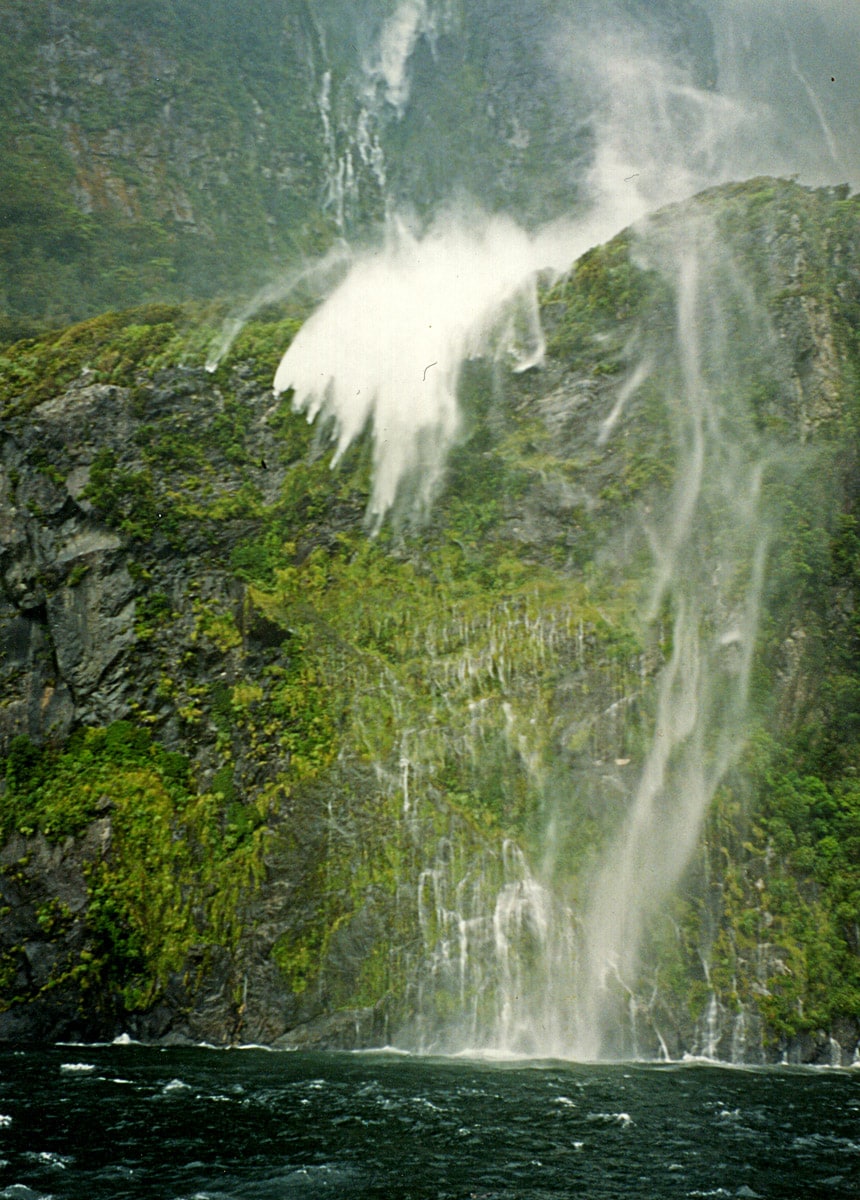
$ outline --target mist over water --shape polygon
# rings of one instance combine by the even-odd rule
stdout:
[[[494,919],[501,969],[508,983],[490,1041],[498,1048],[522,1049],[537,1053],[592,1059],[617,1050],[618,999],[634,987],[643,926],[654,906],[677,881],[690,857],[713,793],[743,747],[751,664],[761,610],[768,546],[780,519],[761,502],[766,450],[726,398],[745,382],[733,369],[726,311],[741,308],[760,355],[773,350],[749,285],[702,220],[655,235],[647,214],[713,184],[760,174],[793,175],[808,183],[860,183],[860,104],[856,87],[860,12],[843,4],[728,0],[708,6],[711,42],[702,53],[685,55],[666,30],[611,5],[547,5],[542,37],[524,70],[551,75],[556,95],[565,97],[580,139],[565,161],[546,161],[546,172],[561,178],[577,164],[568,207],[547,224],[483,208],[480,195],[459,193],[416,217],[387,196],[384,228],[338,263],[337,283],[285,353],[274,379],[275,393],[292,390],[295,409],[331,424],[334,466],[366,428],[372,431],[374,475],[367,521],[373,532],[397,506],[426,512],[444,477],[446,458],[460,431],[457,395],[460,372],[468,358],[491,355],[515,371],[540,366],[543,349],[536,290],[539,273],[562,274],[587,249],[633,223],[645,261],[664,276],[676,299],[674,363],[660,362],[646,344],[600,429],[600,445],[623,431],[626,405],[639,388],[658,379],[672,420],[681,466],[673,493],[647,529],[654,571],[643,623],[668,622],[670,652],[657,685],[653,735],[621,830],[595,874],[574,950],[541,886],[528,871],[499,898]],[[378,184],[389,178],[385,134],[410,118],[414,61],[421,46],[438,56],[437,35],[463,36],[457,6],[425,0],[389,5],[367,34],[357,75],[363,100],[352,150],[332,152],[331,193],[344,229],[348,199],[360,193],[356,164],[371,164]],[[526,980],[512,956],[512,934],[524,911],[516,897],[524,898],[545,947],[545,963]],[[335,120],[327,91],[321,116]],[[528,147],[526,125],[510,135]]]

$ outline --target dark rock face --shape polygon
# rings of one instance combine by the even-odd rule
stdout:
[[[327,802],[317,793],[291,795],[289,752],[264,742],[250,719],[231,726],[229,750],[224,749],[225,716],[236,687],[264,696],[268,670],[289,664],[289,631],[260,608],[229,566],[230,555],[259,527],[259,519],[237,501],[234,515],[211,512],[212,506],[252,488],[256,505],[275,502],[289,468],[282,437],[271,427],[272,396],[240,363],[226,386],[201,370],[167,369],[131,388],[89,383],[86,373],[74,387],[2,428],[0,491],[0,634],[5,704],[0,711],[0,743],[5,752],[20,734],[41,745],[62,747],[73,730],[144,717],[161,745],[189,757],[199,790],[216,786],[229,796],[219,802],[241,814],[267,795],[266,850],[252,898],[237,899],[243,931],[239,944],[200,943],[161,983],[155,1001],[128,1006],[113,983],[97,996],[79,966],[104,954],[91,904],[94,867],[116,870],[111,797],[104,796],[104,813],[81,833],[53,845],[41,834],[13,837],[3,850],[3,902],[10,910],[0,929],[0,958],[4,962],[6,1009],[0,1016],[0,1036],[11,1040],[132,1037],[170,1042],[273,1042],[295,1035],[301,1044],[364,1045],[378,1040],[386,1007],[332,1013],[353,990],[374,943],[391,935],[391,901],[369,905],[303,968],[314,978],[326,957],[326,981],[294,989],[272,953],[278,943],[315,924],[315,882],[329,842],[318,812]],[[365,772],[360,787],[377,788],[374,772]],[[180,489],[189,515],[174,516]],[[360,521],[362,506],[352,504],[348,520]]]
[[[71,975],[58,989],[48,986],[58,976],[69,976],[87,943],[86,919],[89,896],[84,873],[87,865],[108,853],[111,834],[110,819],[106,817],[94,823],[81,839],[67,838],[62,844],[50,845],[41,833],[32,838],[13,837],[0,854],[0,895],[5,910],[0,943],[8,973],[10,962],[15,964],[15,976],[5,984],[13,994],[41,993],[44,1001],[37,1005],[12,1005],[0,1015],[0,1037],[4,1040],[57,1040],[75,1036],[96,1037],[104,1030],[106,1014],[95,1011]]]
[[[189,591],[242,612],[242,588],[228,578],[221,564],[237,532],[228,533],[224,542],[205,537],[204,558],[180,553],[159,534],[159,508],[151,511],[152,538],[145,548],[117,527],[124,516],[138,519],[137,497],[109,523],[88,497],[93,461],[108,450],[126,479],[147,478],[146,438],[138,436],[144,420],[165,419],[172,429],[190,426],[195,406],[205,402],[208,422],[218,414],[207,375],[173,371],[135,396],[130,389],[86,383],[40,406],[35,415],[3,430],[0,537],[2,671],[5,702],[0,713],[0,739],[6,748],[21,733],[38,743],[62,745],[73,727],[108,724],[135,713],[166,667],[188,653],[195,623],[186,598]],[[182,973],[169,979],[157,1007],[133,1018],[114,997],[94,997],[74,978],[81,951],[92,953],[94,932],[88,921],[87,868],[111,857],[111,816],[109,812],[80,835],[51,846],[41,833],[26,839],[18,835],[3,849],[3,903],[10,908],[0,935],[4,961],[17,964],[17,977],[8,980],[7,995],[38,998],[10,1006],[0,1018],[0,1034],[6,1038],[111,1037],[127,1031],[146,1038],[179,1037],[225,1043],[238,1036],[243,1022],[236,996],[235,956],[213,949],[192,956]],[[245,1022],[255,1040],[271,1041],[288,1027],[290,1012],[283,979],[269,961],[250,988],[255,1016]],[[153,649],[135,611],[154,590],[187,614],[174,635]],[[271,399],[260,389],[242,399],[256,412],[249,438],[255,462],[272,458],[263,486],[278,487],[277,455],[264,422]],[[249,606],[247,641],[232,654],[261,663],[285,633]],[[155,705],[165,743],[188,746],[175,707],[162,700]],[[194,752],[210,777],[217,768],[214,729],[203,729],[194,736]],[[195,656],[195,671],[228,679],[230,665],[213,649]],[[230,488],[231,463],[215,456],[222,485]]]
[[[4,740],[21,731],[41,740],[53,734],[61,739],[74,723],[109,722],[127,714],[140,679],[131,664],[140,657],[140,638],[135,632],[135,602],[154,587],[153,579],[130,575],[136,556],[127,536],[108,525],[87,497],[92,465],[97,452],[109,451],[125,474],[145,481],[147,468],[140,451],[143,420],[162,413],[167,395],[170,427],[189,428],[196,403],[209,405],[212,398],[206,375],[200,374],[191,386],[186,372],[156,386],[134,399],[129,389],[87,384],[38,407],[36,419],[4,433],[0,559],[7,616],[3,629],[8,696],[17,690],[19,696],[5,707],[0,722]],[[155,543],[149,553],[164,572],[158,582],[180,590],[195,577],[200,587],[226,587],[214,557],[211,570],[186,561],[157,534],[163,514],[156,509],[150,515]],[[274,456],[263,419],[271,400],[258,392],[254,454]],[[135,493],[117,519],[137,517]],[[212,468],[224,472],[224,486],[229,488],[230,464],[222,459]],[[33,464],[51,462],[49,475]],[[132,408],[144,402],[147,408],[135,415]],[[228,542],[218,547],[221,555],[230,549]],[[277,488],[277,470],[269,485]]]
[[[19,698],[4,709],[2,722],[5,739],[18,732],[40,739],[49,735],[62,739],[83,710],[100,707],[99,685],[133,645],[134,589],[120,537],[96,518],[83,495],[99,429],[110,430],[120,442],[130,436],[128,398],[116,388],[84,388],[44,406],[44,416],[16,438],[3,438],[3,481],[5,497],[0,565],[9,612],[4,631],[8,651],[4,658],[5,671],[16,673],[7,682],[7,692],[17,690]],[[65,479],[55,466],[50,477],[29,468],[33,455],[68,468]]]

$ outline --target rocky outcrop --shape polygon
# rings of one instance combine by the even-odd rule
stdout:
[[[329,767],[324,791],[313,763],[295,764],[306,753],[301,714],[291,722],[290,707],[269,710],[294,657],[287,617],[268,612],[234,566],[260,533],[262,513],[279,513],[296,435],[306,457],[308,438],[298,417],[284,437],[285,412],[245,362],[214,378],[202,369],[170,368],[123,387],[92,382],[88,370],[67,391],[8,421],[2,430],[0,548],[3,697],[0,732],[4,752],[23,741],[59,755],[76,729],[151,729],[158,745],[188,761],[195,793],[213,793],[214,823],[175,837],[215,837],[225,861],[220,883],[199,884],[200,870],[190,873],[173,900],[200,887],[192,933],[153,991],[143,974],[144,998],[128,999],[128,980],[140,977],[136,949],[116,972],[113,923],[96,900],[98,880],[124,872],[129,834],[123,834],[122,766],[88,806],[93,818],[67,837],[33,832],[16,809],[37,771],[25,753],[17,790],[1,783],[9,822],[21,829],[4,847],[4,900],[11,914],[0,930],[5,987],[0,1037],[16,1039],[133,1036],[150,1040],[358,1045],[377,1042],[390,1017],[386,965],[372,987],[362,981],[381,944],[399,937],[405,953],[415,942],[413,896],[421,870],[434,860],[435,835],[422,847],[417,825],[410,832],[413,859],[397,887],[388,867],[359,865],[356,883],[349,879],[348,855],[386,855],[387,802],[380,808],[380,776],[350,750]],[[289,510],[290,527],[305,556],[349,527],[359,531],[366,495],[327,501],[316,532]],[[230,894],[229,937],[212,931],[212,887]],[[437,798],[439,833],[457,823],[465,846],[482,841]],[[256,836],[250,885],[231,884],[230,875],[248,870],[244,847]],[[285,704],[302,707],[302,686],[315,690],[312,675]],[[323,891],[331,913],[317,911]],[[242,863],[231,866],[234,841]]]

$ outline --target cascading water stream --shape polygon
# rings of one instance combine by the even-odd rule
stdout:
[[[645,619],[652,624],[667,606],[671,611],[671,650],[658,682],[654,730],[628,815],[593,884],[583,931],[583,941],[573,985],[575,1000],[571,1051],[576,1058],[593,1059],[614,1048],[612,1034],[620,1022],[611,997],[613,979],[629,987],[634,985],[644,920],[684,871],[716,787],[743,746],[750,670],[759,618],[769,528],[760,504],[761,459],[756,444],[743,445],[747,426],[742,413],[727,408],[726,393],[718,401],[705,369],[701,330],[719,316],[719,289],[706,287],[701,275],[715,278],[714,245],[706,230],[696,228],[682,257],[677,280],[677,342],[680,375],[678,392],[668,397],[679,449],[679,477],[663,522],[650,531],[655,580]],[[742,393],[743,381],[734,377],[727,362],[725,377]]]
[[[708,222],[700,220],[685,228],[672,226],[672,247],[686,246],[676,269],[660,236],[641,231],[639,253],[672,282],[676,299],[676,322],[670,359],[653,368],[665,381],[665,404],[677,445],[677,480],[661,514],[651,517],[647,535],[653,563],[651,588],[642,609],[644,626],[668,625],[669,652],[656,684],[652,735],[626,817],[592,881],[583,914],[564,905],[533,875],[521,853],[506,852],[505,882],[494,900],[491,940],[487,917],[455,907],[457,936],[442,937],[434,971],[437,977],[456,968],[460,993],[470,997],[494,989],[495,1001],[463,1024],[450,1023],[447,1048],[478,1045],[501,1052],[584,1059],[638,1052],[633,1037],[619,1030],[635,1029],[638,950],[649,915],[678,880],[694,848],[709,802],[744,743],[748,692],[772,521],[761,498],[761,478],[768,459],[745,412],[744,379],[727,361],[726,306],[739,306],[753,338],[767,345],[768,331],[740,274],[730,267]],[[467,648],[459,665],[481,661]],[[517,723],[509,704],[504,705],[509,729]],[[643,381],[652,374],[634,369],[631,377]]]
[[[581,123],[592,138],[587,178],[579,179],[578,214],[528,234],[509,217],[487,215],[472,205],[445,206],[421,224],[399,217],[389,190],[384,131],[398,126],[410,109],[411,58],[422,39],[434,48],[437,29],[455,32],[454,5],[405,0],[388,6],[371,44],[343,82],[325,52],[316,71],[329,212],[343,235],[362,200],[359,166],[384,198],[385,226],[373,246],[334,255],[329,296],[287,349],[274,380],[277,394],[292,389],[295,410],[331,421],[334,431],[333,467],[366,428],[372,435],[374,475],[367,519],[373,533],[396,506],[424,513],[433,500],[461,426],[456,394],[464,361],[481,354],[521,370],[540,364],[544,348],[535,284],[540,271],[561,275],[582,252],[655,209],[712,183],[765,171],[829,177],[840,149],[833,120],[787,32],[780,33],[789,52],[779,94],[763,95],[740,69],[757,45],[769,44],[753,0],[731,0],[714,7],[715,57],[726,86],[698,86],[677,62],[656,52],[645,37],[584,4],[580,26],[571,14],[552,25],[558,46],[542,50],[541,63],[589,100]],[[653,688],[652,736],[642,755],[627,811],[593,874],[589,895],[574,914],[511,843],[501,849],[493,887],[480,871],[459,875],[448,847],[422,871],[414,902],[426,948],[414,987],[421,1049],[475,1048],[588,1058],[637,1051],[619,1030],[635,1024],[638,954],[650,912],[681,877],[711,799],[742,747],[772,519],[761,497],[766,450],[752,432],[743,408],[744,373],[734,367],[725,330],[725,303],[745,309],[758,356],[769,353],[768,330],[753,309],[755,300],[704,220],[663,232],[641,225],[636,250],[674,292],[677,319],[669,355],[646,341],[604,417],[596,445],[609,448],[623,434],[628,408],[644,385],[660,390],[676,441],[676,481],[663,511],[642,517],[653,577],[641,617],[644,630],[666,629],[663,668]],[[436,662],[436,631],[426,631],[425,650],[450,688],[468,689],[492,670],[502,693],[507,685],[503,653],[470,645],[467,629],[461,654]],[[420,819],[422,735],[403,736],[399,778],[404,824]],[[513,738],[519,715],[476,693],[471,702],[474,742],[495,719]],[[818,139],[791,137],[799,95]],[[518,128],[513,136],[519,150],[529,143]]]

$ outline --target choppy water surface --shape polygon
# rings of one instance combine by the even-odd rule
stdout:
[[[707,1065],[586,1065],[423,1060],[391,1055],[324,1055],[111,1046],[0,1052],[0,1198],[72,1197],[220,1200],[298,1197],[474,1198],[611,1197],[844,1197],[860,1195],[860,1072],[729,1068]]]

